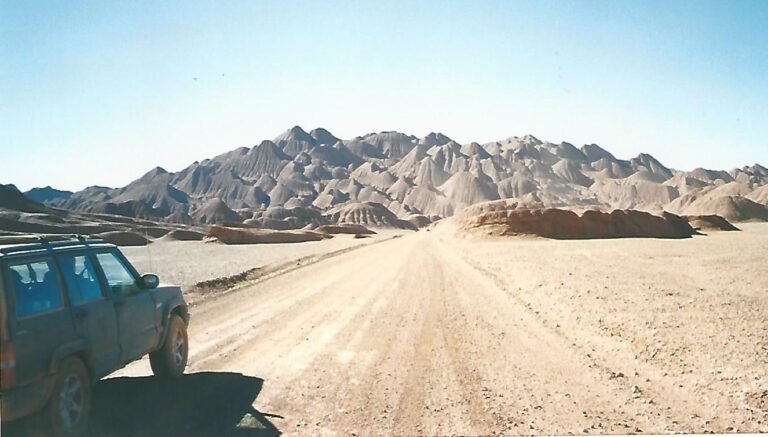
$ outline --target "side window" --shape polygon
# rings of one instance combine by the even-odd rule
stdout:
[[[24,263],[14,263],[9,266],[15,294],[16,308],[16,315],[20,318],[47,312],[62,308],[61,291],[56,276],[52,260],[42,260]]]
[[[101,287],[97,279],[94,268],[89,258],[84,255],[64,255],[59,258],[59,265],[63,276],[67,286],[68,295],[71,303],[76,304],[101,298],[102,294]]]
[[[96,257],[103,270],[109,285],[113,292],[117,294],[129,294],[140,289],[137,283],[137,279],[133,275],[116,255],[112,253],[107,252],[105,253],[98,253]]]

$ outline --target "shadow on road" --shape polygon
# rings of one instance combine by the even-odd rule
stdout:
[[[262,379],[236,373],[202,372],[184,375],[177,379],[164,379],[153,377],[123,377],[104,380],[93,386],[93,405],[89,436],[97,437],[171,436],[175,435],[194,436],[264,437],[281,435],[267,417],[281,417],[274,415],[265,415],[254,409],[252,405],[261,390],[263,383]],[[19,435],[27,435],[23,430]]]
[[[184,375],[180,378],[165,380],[153,377],[130,378],[126,377],[107,379],[94,386],[94,405],[90,432],[94,436],[146,436],[150,435],[225,436],[274,436],[279,434],[276,428],[265,416],[254,409],[252,405],[261,390],[263,383],[262,379],[235,373],[204,372]]]

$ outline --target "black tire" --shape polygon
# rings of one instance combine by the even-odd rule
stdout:
[[[52,394],[48,402],[41,412],[43,423],[50,428],[51,435],[67,437],[84,435],[87,429],[91,408],[91,386],[88,372],[84,364],[79,359],[72,357],[62,361],[59,366]]]
[[[188,355],[188,337],[185,323],[178,315],[172,315],[169,319],[164,342],[162,347],[157,351],[150,353],[150,362],[154,375],[161,377],[177,377],[183,374],[187,363]]]

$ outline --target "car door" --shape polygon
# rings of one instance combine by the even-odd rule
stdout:
[[[70,314],[66,309],[63,288],[55,271],[55,264],[52,257],[46,256],[20,260],[9,261],[6,273],[6,287],[12,290],[13,298],[11,307],[14,336],[13,340],[16,352],[17,372],[16,376],[18,385],[22,385],[49,374],[51,362],[58,348],[77,339],[73,326]]]
[[[111,292],[116,311],[120,344],[122,349],[121,357],[124,362],[129,362],[142,356],[155,348],[159,342],[159,327],[157,323],[155,301],[151,291],[142,288],[139,276],[130,266],[128,262],[115,250],[96,252],[96,258],[104,277],[105,281]]]
[[[78,335],[86,340],[90,350],[90,359],[93,373],[97,377],[103,376],[118,368],[123,364],[122,360],[116,311],[108,291],[102,284],[96,272],[94,259],[84,251],[64,253],[56,256],[62,278],[66,287],[75,329]]]

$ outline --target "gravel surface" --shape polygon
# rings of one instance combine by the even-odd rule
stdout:
[[[559,241],[534,238],[458,238],[446,231],[418,232],[339,254],[202,302],[195,310],[190,328],[191,351],[188,372],[203,379],[235,374],[264,382],[247,397],[254,408],[234,411],[235,418],[209,423],[221,435],[240,435],[265,429],[292,435],[423,435],[695,433],[709,432],[768,432],[768,224],[744,224],[742,232],[723,232],[682,240],[639,239]],[[178,401],[201,415],[220,410],[214,385],[210,391]],[[117,373],[124,385],[151,373],[144,359]]]

